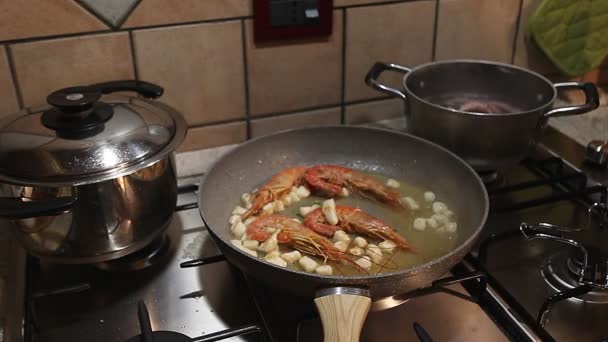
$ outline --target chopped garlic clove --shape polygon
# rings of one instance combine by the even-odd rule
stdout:
[[[431,218],[426,219],[426,225],[431,228],[436,229],[439,227],[439,223],[437,222],[435,218],[431,217]]]
[[[315,270],[315,273],[322,275],[332,275],[333,271],[331,266],[329,265],[320,265],[322,266],[318,266]]]
[[[401,203],[405,205],[411,210],[419,210],[420,208],[419,204],[412,198],[407,196],[402,198],[401,199]]]
[[[267,259],[279,258],[280,256],[280,252],[277,250],[270,252],[265,255],[264,259],[269,260]]]
[[[387,186],[395,189],[400,187],[400,183],[396,180],[391,178],[389,178],[386,183]]]
[[[281,267],[285,267],[287,266],[287,262],[282,259],[277,257],[277,258],[266,259],[266,261],[270,262],[271,263]]]
[[[444,212],[449,209],[448,208],[444,203],[438,201],[434,202],[433,201],[432,208],[433,212],[436,213],[440,213]]]
[[[344,197],[348,197],[350,194],[349,190],[346,188],[344,187],[341,189],[340,196]]]
[[[341,230],[339,230],[334,233],[333,240],[335,242],[342,241],[347,243],[351,241],[350,236],[348,236],[348,234]]]
[[[283,202],[278,200],[273,202],[274,204],[274,209],[273,207],[274,212],[281,212],[285,210],[285,207]]]
[[[385,240],[378,244],[378,246],[384,253],[391,254],[396,247],[396,243],[390,240]]]
[[[259,246],[258,250],[268,253],[269,253],[273,251],[278,250],[278,243],[277,236],[280,231],[278,228],[270,237]]]
[[[356,256],[362,256],[364,253],[364,249],[360,247],[356,246],[354,247],[353,247],[349,250],[349,254]]]
[[[334,247],[335,247],[342,252],[345,252],[348,248],[348,243],[344,241],[338,241],[334,243]]]
[[[292,192],[287,195],[287,196],[291,198],[292,203],[296,203],[296,202],[300,201],[300,197],[298,196],[296,192]]]
[[[293,218],[292,221],[296,222],[301,224],[302,222],[302,221],[296,218]]]
[[[440,225],[444,225],[448,223],[449,221],[448,217],[443,214],[439,213],[431,215],[431,218],[435,219],[438,224]]]
[[[257,250],[259,246],[259,242],[255,240],[244,240],[243,242],[242,240],[242,245],[246,248],[253,250]]]
[[[229,220],[229,224],[233,225],[234,224],[241,221],[241,216],[239,215],[233,215],[231,216],[230,216]]]
[[[286,207],[292,204],[293,203],[292,199],[289,195],[285,195],[281,200]]]
[[[368,242],[362,237],[359,236],[355,238],[353,242],[355,245],[361,248],[365,248],[367,246]]]
[[[445,226],[445,228],[446,232],[451,233],[455,233],[457,230],[457,223],[455,222],[448,222]]]
[[[247,218],[244,222],[244,225],[247,226],[251,223],[257,219],[257,217],[251,217]]]
[[[241,244],[236,244],[233,242],[234,245],[239,249],[252,256],[257,257],[257,252],[252,250],[245,247]],[[238,242],[240,242],[239,240]]]
[[[302,256],[300,252],[296,250],[296,251],[289,252],[287,253],[283,253],[281,256],[282,259],[289,263],[293,263],[298,261]]]
[[[243,224],[240,220],[232,225],[230,229],[234,236],[238,238],[240,238],[245,235],[246,230],[247,228],[244,223]]]
[[[308,188],[304,186],[301,186],[297,188],[296,194],[301,198],[305,198],[309,197],[311,193],[309,189]]]
[[[271,203],[267,203],[267,204],[263,206],[262,210],[264,215],[270,215],[274,213],[274,204],[272,201]]]
[[[422,218],[416,218],[413,223],[413,229],[420,231],[424,231],[426,228],[426,219]]]
[[[242,241],[240,240],[232,239],[234,240],[230,240],[230,241],[233,245],[237,247],[242,246]]]
[[[368,244],[367,248],[366,249],[366,255],[369,256],[374,263],[378,264],[382,262],[383,258],[382,249],[381,251],[380,247],[374,244]]]
[[[306,216],[315,209],[312,208],[314,207],[310,207],[304,206],[299,208],[299,212],[301,216]]]
[[[330,225],[336,225],[339,221],[336,211],[336,208],[334,199],[331,199],[324,201],[322,205],[322,211],[325,217],[325,218]]]
[[[359,265],[362,269],[369,270],[371,269],[372,264],[368,256],[363,256],[355,261],[355,263]]]
[[[233,209],[232,214],[235,215],[241,215],[248,211],[244,208],[240,206],[237,206]]]
[[[248,209],[251,208],[252,203],[251,200],[251,195],[248,193],[243,193],[241,196],[241,203],[244,207]]]
[[[306,271],[308,272],[312,272],[317,268],[318,264],[316,261],[307,256],[304,256],[298,260],[299,265]]]
[[[430,191],[426,191],[428,192],[424,192],[423,196],[425,201],[427,202],[431,202],[435,201],[436,197],[435,193],[434,193]]]

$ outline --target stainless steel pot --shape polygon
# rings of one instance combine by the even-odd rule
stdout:
[[[592,83],[567,82],[554,84],[539,74],[511,65],[485,61],[467,60],[453,60],[430,63],[411,68],[395,64],[377,62],[366,75],[366,82],[370,87],[387,94],[401,98],[405,101],[407,125],[409,132],[442,145],[459,155],[478,171],[488,171],[507,168],[522,160],[526,154],[539,140],[549,118],[553,117],[582,114],[598,108],[599,100],[597,90]],[[571,89],[582,90],[586,96],[585,104],[553,108],[557,92]],[[402,90],[392,88],[379,82],[380,75],[388,70],[404,73]]]
[[[121,257],[143,248],[166,229],[172,216],[177,198],[176,173],[173,152],[185,136],[187,126],[181,115],[166,105],[147,99],[161,97],[163,89],[150,83],[138,81],[115,81],[83,87],[66,88],[53,93],[46,99],[52,107],[28,115],[16,114],[0,122],[0,193],[0,217],[11,220],[13,233],[28,252],[36,256],[57,262],[70,263],[96,263]],[[130,97],[116,94],[100,99],[102,95],[118,91],[135,91],[143,97]]]

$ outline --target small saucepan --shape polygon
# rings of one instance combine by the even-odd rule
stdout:
[[[471,167],[453,153],[435,144],[414,136],[392,131],[358,127],[335,126],[300,129],[282,132],[252,140],[238,147],[220,159],[202,179],[199,191],[199,210],[209,232],[229,261],[245,272],[272,287],[283,289],[293,294],[313,297],[321,316],[326,342],[358,341],[360,332],[372,300],[405,293],[427,286],[461,260],[474,244],[485,222],[488,211],[488,197],[481,180]],[[329,163],[348,166],[356,169],[378,173],[427,188],[433,188],[458,216],[458,230],[453,249],[440,256],[409,268],[393,270],[387,273],[351,276],[314,274],[281,267],[245,252],[231,243],[232,237],[227,220],[241,196],[264,183],[274,174],[290,166],[325,164]]]
[[[596,109],[600,103],[596,87],[591,83],[570,82],[553,84],[540,74],[512,65],[486,61],[470,60],[449,60],[420,65],[414,68],[379,62],[372,66],[365,79],[369,86],[381,92],[401,98],[405,101],[407,127],[410,133],[440,144],[454,152],[479,171],[491,171],[508,168],[518,163],[539,140],[549,118],[582,114]],[[585,104],[554,108],[557,92],[566,90],[582,90],[585,95]],[[388,70],[404,74],[401,91],[378,82],[380,75]]]

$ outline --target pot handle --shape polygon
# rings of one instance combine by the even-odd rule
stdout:
[[[322,323],[324,334],[324,342],[358,342],[362,328],[368,313],[371,306],[371,299],[368,289],[343,287],[336,287],[334,288],[328,288],[317,291],[314,301],[319,312]]]
[[[369,71],[365,77],[365,81],[367,85],[381,92],[394,96],[399,97],[405,100],[407,96],[401,91],[379,83],[378,79],[381,74],[387,70],[395,71],[400,73],[405,74],[411,71],[411,69],[407,67],[396,64],[385,63],[381,62],[376,62]]]
[[[56,216],[70,211],[77,198],[73,196],[63,196],[50,199],[29,201],[23,201],[19,198],[5,197],[0,197],[0,217],[7,219],[22,219],[45,216]]]
[[[563,83],[558,83],[554,84],[556,91],[575,89],[582,90],[585,95],[585,103],[581,105],[577,105],[555,108],[546,113],[545,116],[547,118],[582,114],[598,108],[599,104],[599,95],[596,87],[593,83],[585,82],[587,83],[577,82],[565,82]]]

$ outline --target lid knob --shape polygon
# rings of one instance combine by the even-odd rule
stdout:
[[[51,93],[47,98],[47,102],[54,107],[43,113],[41,120],[45,127],[55,130],[58,136],[68,139],[81,139],[95,135],[102,131],[104,123],[111,119],[114,111],[110,105],[98,101],[102,95],[119,91],[134,91],[147,98],[159,98],[163,93],[163,88],[157,85],[142,81],[128,80],[99,83],[87,86],[80,86],[64,88]]]
[[[47,98],[47,102],[51,105],[67,113],[84,111],[90,109],[96,101],[97,102],[103,93],[99,90],[89,86],[78,86],[74,87],[65,88],[52,92]]]

